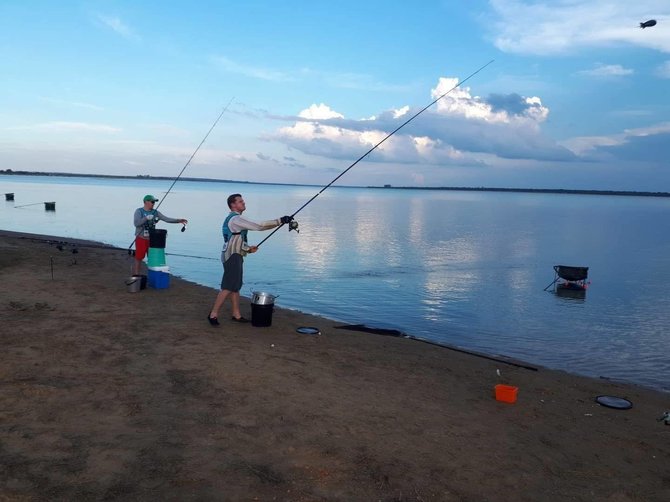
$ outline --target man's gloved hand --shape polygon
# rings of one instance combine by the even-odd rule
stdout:
[[[287,224],[294,220],[292,216],[285,215],[287,216],[281,216],[280,220],[282,224]]]

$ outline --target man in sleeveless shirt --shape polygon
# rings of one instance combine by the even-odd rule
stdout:
[[[228,197],[227,202],[230,212],[224,221],[222,227],[224,243],[221,255],[224,271],[221,283],[221,289],[208,316],[209,323],[213,326],[219,326],[218,316],[219,311],[226,299],[230,296],[232,307],[232,320],[239,322],[249,322],[240,313],[240,296],[239,292],[243,283],[243,257],[250,253],[255,253],[258,247],[249,245],[247,241],[247,231],[252,230],[258,231],[271,229],[290,222],[293,219],[289,216],[283,216],[277,219],[257,223],[243,218],[242,214],[246,208],[245,202],[240,194],[233,194]]]

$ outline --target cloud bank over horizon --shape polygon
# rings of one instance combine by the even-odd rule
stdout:
[[[428,110],[379,146],[370,156],[369,161],[466,167],[479,167],[495,164],[496,159],[560,162],[593,162],[611,160],[611,155],[602,155],[605,151],[623,150],[640,138],[665,137],[668,133],[667,123],[634,130],[623,131],[608,136],[590,137],[574,137],[558,142],[543,133],[542,126],[551,113],[538,96],[525,97],[518,94],[492,94],[485,98],[472,95],[470,87],[458,87],[437,102],[434,108]],[[311,105],[298,113],[294,124],[280,128],[267,138],[280,142],[288,147],[310,155],[340,160],[357,158],[418,111],[407,106],[381,112],[372,118],[348,119],[324,103]],[[443,77],[431,91],[431,97],[436,98],[457,84],[459,79]],[[652,161],[670,150],[661,140],[656,150],[645,156],[645,160]]]

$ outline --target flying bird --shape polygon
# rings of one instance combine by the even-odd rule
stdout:
[[[651,27],[655,26],[657,24],[656,20],[652,19],[640,23],[640,28],[645,29],[643,28]]]

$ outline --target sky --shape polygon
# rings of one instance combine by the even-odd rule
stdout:
[[[337,185],[374,185],[670,191],[670,3],[666,0],[571,0],[537,1],[512,0],[330,1],[264,1],[0,0],[0,169],[119,175],[181,176],[262,182],[326,185],[431,101],[441,98],[405,125],[339,179]],[[641,29],[638,23],[655,18],[657,26]]]

